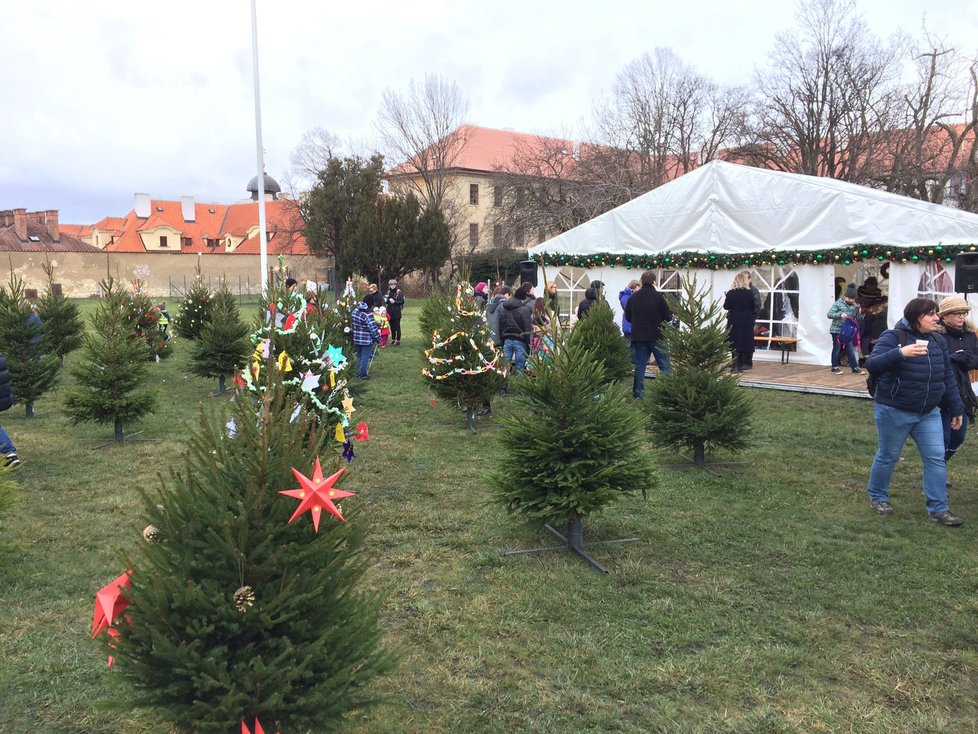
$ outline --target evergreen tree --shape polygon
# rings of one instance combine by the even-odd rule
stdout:
[[[446,332],[450,323],[454,318],[456,313],[455,304],[455,296],[441,289],[435,289],[422,303],[419,316],[419,327],[422,334],[432,334],[436,331]]]
[[[313,414],[300,410],[274,387],[257,400],[235,399],[231,423],[202,414],[199,428],[190,436],[180,467],[169,472],[159,492],[143,492],[145,513],[150,524],[127,566],[131,569],[128,607],[112,628],[118,635],[110,652],[116,659],[116,670],[130,685],[120,692],[121,706],[150,705],[179,731],[224,734],[258,718],[266,732],[337,732],[350,712],[371,705],[376,695],[365,691],[370,680],[394,667],[391,656],[382,646],[379,599],[361,590],[361,582],[372,561],[365,551],[367,520],[356,497],[332,499],[345,522],[327,513],[327,504],[296,516],[302,501],[282,493],[300,486],[292,469],[315,480],[314,465],[321,456],[324,477],[340,471],[341,457],[326,451],[327,433]],[[340,479],[335,488],[350,491],[349,484]]]
[[[730,346],[720,304],[707,298],[708,288],[699,289],[695,279],[683,280],[681,299],[671,305],[684,327],[680,329],[665,329],[665,341],[670,352],[673,375],[659,374],[646,394],[645,403],[649,408],[650,432],[656,444],[673,449],[692,449],[694,463],[699,466],[705,465],[705,451],[710,448],[743,449],[749,442],[753,406],[746,389],[739,386],[737,377],[729,372]]]
[[[122,441],[125,437],[125,426],[155,410],[158,398],[156,389],[145,385],[149,376],[148,347],[145,340],[132,331],[129,296],[110,276],[99,285],[104,295],[91,318],[90,328],[84,339],[83,361],[70,371],[76,383],[65,396],[64,409],[72,423],[92,422],[113,425],[115,440]]]
[[[337,423],[343,428],[349,427],[350,399],[347,377],[354,370],[348,355],[352,355],[352,348],[345,348],[345,318],[337,309],[328,309],[324,312],[310,309],[302,294],[289,292],[283,285],[269,291],[268,298],[261,303],[261,323],[249,338],[255,349],[249,363],[236,379],[237,383],[259,394],[265,393],[269,385],[267,365],[271,359],[276,365],[278,379],[291,400],[305,405],[317,413],[325,429],[335,430]]]
[[[242,320],[233,295],[224,282],[214,297],[212,319],[206,324],[199,337],[193,344],[191,352],[191,370],[194,374],[207,378],[217,378],[219,383],[218,393],[225,393],[225,380],[240,370],[247,363],[247,355],[252,351],[248,338],[251,329]]]
[[[568,338],[570,345],[578,345],[593,352],[604,367],[605,378],[608,382],[629,379],[634,375],[631,352],[618,326],[614,321],[612,309],[604,298],[599,298],[582,319],[576,323]]]
[[[11,271],[9,287],[0,288],[0,350],[7,358],[12,390],[16,401],[24,403],[27,418],[34,417],[34,402],[56,385],[61,361],[53,354],[47,351],[52,342],[44,339],[44,328],[40,318],[34,311],[28,298],[22,280]]]
[[[205,325],[211,318],[211,295],[204,281],[198,261],[194,280],[181,303],[181,310],[175,320],[174,327],[178,335],[188,339],[194,339],[198,338]]]
[[[343,333],[343,339],[347,345],[351,347],[350,351],[352,354],[353,339],[352,330],[353,316],[353,312],[361,299],[357,297],[352,281],[349,277],[346,281],[344,290],[335,303],[334,312],[342,323]]]
[[[532,372],[519,377],[519,390],[510,401],[511,409],[502,420],[503,458],[493,476],[496,497],[511,511],[541,523],[569,525],[568,539],[574,535],[573,527],[623,494],[645,491],[656,483],[656,476],[644,444],[643,417],[630,398],[630,388],[618,383],[608,383],[601,360],[579,343],[558,344],[550,360],[538,360]]]
[[[168,357],[173,353],[159,325],[161,315],[159,307],[153,303],[150,297],[142,291],[142,283],[138,280],[133,282],[131,292],[127,294],[127,310],[130,326],[135,336],[144,340],[147,346],[147,358],[152,361],[159,361]]]
[[[48,280],[45,292],[38,302],[38,313],[43,325],[44,350],[48,353],[56,355],[63,367],[65,356],[80,347],[83,341],[84,325],[78,304],[64,296],[59,288],[56,292],[54,280],[54,267],[46,261],[43,268]]]
[[[459,285],[448,321],[444,325],[444,330],[436,329],[432,334],[432,347],[424,352],[428,363],[422,372],[435,393],[445,400],[455,401],[466,412],[470,430],[475,431],[475,411],[500,390],[505,381],[506,371],[501,353],[493,344],[491,332],[483,311],[473,305],[470,292],[465,294]]]

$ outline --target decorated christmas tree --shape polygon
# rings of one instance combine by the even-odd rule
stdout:
[[[196,339],[211,318],[211,295],[202,275],[199,262],[198,262],[195,278],[181,303],[180,313],[175,320],[174,327],[178,335],[190,339]]]
[[[191,372],[206,378],[218,378],[218,393],[224,393],[226,379],[243,369],[252,350],[249,340],[250,327],[243,322],[232,294],[222,282],[222,287],[215,295],[213,301],[213,318],[206,324],[199,337],[193,344],[191,351]]]
[[[42,266],[47,277],[46,290],[37,303],[38,313],[43,326],[45,345],[45,351],[58,357],[62,366],[65,356],[80,347],[83,341],[84,325],[78,304],[68,299],[54,282],[54,268],[48,261]]]
[[[57,384],[60,361],[49,349],[54,345],[44,338],[44,328],[40,318],[34,311],[31,302],[27,299],[23,281],[11,271],[9,286],[0,288],[0,352],[6,356],[15,400],[24,404],[27,418],[34,417],[34,402]]]
[[[614,318],[611,308],[604,298],[599,298],[582,319],[578,321],[570,332],[568,339],[571,345],[578,345],[593,352],[604,367],[605,380],[612,381],[631,379],[634,373],[631,352]]]
[[[344,332],[344,340],[351,348],[353,344],[352,326],[353,320],[353,313],[361,299],[357,297],[352,281],[353,280],[348,278],[343,291],[339,298],[336,300],[333,312],[343,324]]]
[[[129,570],[98,593],[93,631],[104,640],[118,675],[128,683],[120,692],[120,706],[149,706],[179,731],[224,734],[258,722],[266,732],[338,731],[349,714],[370,704],[376,697],[366,689],[371,680],[392,668],[392,658],[383,647],[379,622],[380,600],[362,589],[362,577],[373,561],[364,550],[368,522],[337,454],[327,449],[328,434],[315,413],[300,409],[276,384],[276,363],[273,359],[262,373],[269,381],[257,400],[245,393],[233,403],[231,421],[202,414],[199,428],[190,436],[180,466],[171,471],[158,491],[144,493],[144,513],[149,524],[127,564]]]
[[[99,285],[104,295],[91,318],[89,329],[85,336],[82,361],[70,371],[76,384],[65,395],[64,410],[73,423],[91,422],[113,424],[115,440],[122,441],[125,437],[125,426],[154,410],[158,401],[157,391],[146,384],[149,376],[148,346],[145,340],[134,332],[131,325],[130,302],[128,294],[110,276]]]
[[[471,431],[475,431],[475,412],[502,388],[507,373],[501,352],[493,344],[491,331],[482,309],[473,305],[471,295],[459,287],[442,331],[437,329],[432,334],[432,346],[424,352],[427,364],[421,371],[434,392],[444,400],[455,402],[466,412],[468,425]]]
[[[649,411],[649,429],[655,444],[672,449],[692,450],[694,465],[705,465],[705,451],[712,448],[743,449],[749,442],[753,406],[746,389],[739,385],[737,377],[729,372],[730,350],[726,327],[719,303],[708,298],[708,288],[699,289],[695,279],[686,279],[683,283],[681,297],[672,307],[684,328],[665,330],[666,343],[670,352],[673,375],[659,374],[647,391],[645,403]]]
[[[158,306],[154,304],[149,296],[142,291],[142,281],[136,280],[131,283],[127,312],[129,316],[130,324],[134,334],[146,342],[148,359],[157,362],[170,356],[172,350],[159,326],[161,315]]]
[[[582,520],[622,496],[638,492],[643,494],[657,482],[644,442],[643,417],[630,398],[630,386],[607,381],[602,363],[594,352],[578,344],[558,344],[550,360],[538,360],[532,372],[519,377],[519,391],[510,400],[511,409],[502,420],[503,459],[493,475],[494,495],[512,512],[539,523],[566,526],[568,546],[579,551],[582,543]]]
[[[275,363],[281,384],[291,399],[305,405],[318,414],[325,429],[342,438],[348,456],[352,456],[352,445],[344,437],[344,430],[349,427],[350,415],[354,409],[347,385],[347,375],[353,372],[346,352],[353,353],[345,344],[345,319],[335,308],[322,311],[310,309],[302,294],[290,292],[282,285],[271,290],[260,306],[261,322],[250,338],[253,351],[248,363],[235,379],[236,383],[257,394],[262,394],[268,385],[266,370],[270,359]]]

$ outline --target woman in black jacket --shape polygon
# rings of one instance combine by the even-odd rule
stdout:
[[[751,369],[753,356],[755,350],[754,329],[756,319],[755,300],[751,288],[750,275],[745,271],[737,274],[730,289],[726,294],[723,306],[728,312],[729,337],[734,357],[733,371],[738,372]]]
[[[978,336],[975,332],[975,325],[967,318],[971,307],[963,296],[955,295],[942,300],[939,308],[940,322],[938,331],[944,334],[953,371],[966,418],[956,431],[951,428],[951,413],[942,409],[942,416],[945,444],[945,461],[949,460],[964,441],[968,424],[975,424],[975,410],[978,405],[969,374],[971,370],[978,369]]]

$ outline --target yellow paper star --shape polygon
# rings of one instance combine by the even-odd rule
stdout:
[[[343,411],[349,416],[356,410],[353,406],[353,399],[349,397],[342,399]]]

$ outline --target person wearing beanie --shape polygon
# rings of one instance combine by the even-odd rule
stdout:
[[[297,288],[297,280],[291,277],[287,277],[285,281],[285,288],[291,292],[296,292]]]
[[[478,282],[474,288],[473,299],[474,303],[484,309],[486,307],[488,300],[488,295],[486,291],[488,287],[485,282]]]
[[[957,429],[952,430],[951,425],[952,415],[943,406],[941,412],[944,435],[945,461],[949,460],[964,442],[968,425],[974,424],[978,400],[972,387],[972,382],[969,372],[978,368],[978,336],[975,325],[969,317],[970,307],[965,297],[958,295],[952,295],[941,300],[938,312],[940,319],[937,331],[944,334],[951,364],[960,397],[964,406],[965,419]]]
[[[396,279],[390,279],[388,283],[388,290],[384,298],[387,315],[390,327],[390,337],[392,346],[398,346],[401,341],[401,320],[405,297],[403,291],[399,289]]]
[[[878,285],[878,280],[871,276],[866,279],[862,285],[858,287],[856,294],[858,303],[864,307],[873,305],[882,302],[883,296],[882,292]]]
[[[529,349],[532,332],[532,322],[531,318],[532,300],[528,298],[525,290],[522,286],[517,288],[512,298],[503,301],[499,321],[499,329],[502,340],[504,357],[512,365],[513,373],[519,373],[524,369]],[[531,305],[531,311],[526,310],[525,305],[529,301]]]
[[[857,289],[854,283],[850,283],[846,288],[842,297],[835,301],[827,312],[827,316],[832,322],[830,326],[830,335],[832,339],[831,372],[837,374],[841,374],[841,352],[845,350],[851,371],[855,374],[863,374],[858,365],[858,358],[856,354],[854,343],[858,338],[843,339],[839,336],[842,335],[844,322],[848,319],[856,320],[858,309],[856,303]],[[858,337],[858,325],[855,333]]]

